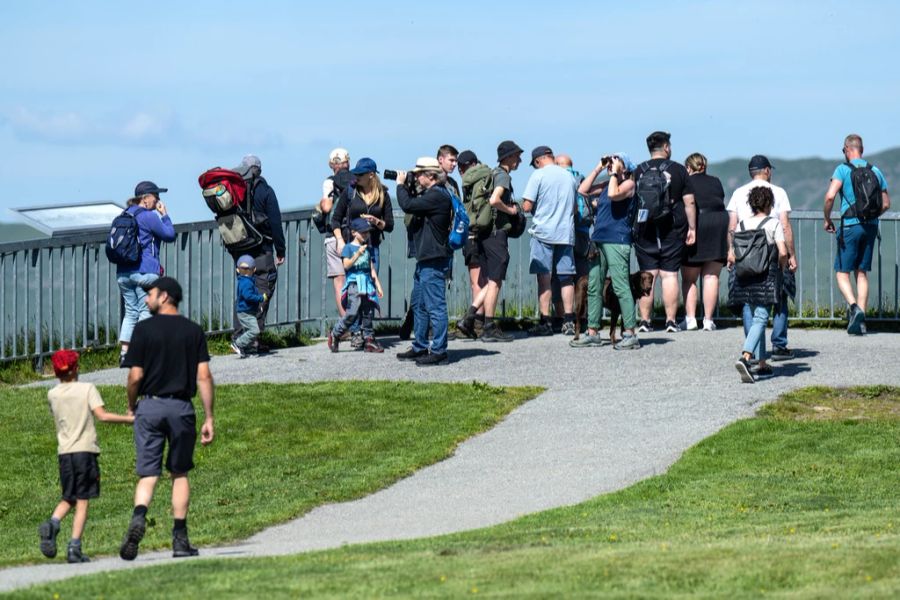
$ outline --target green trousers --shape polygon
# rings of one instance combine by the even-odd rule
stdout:
[[[604,281],[607,275],[611,278],[613,290],[621,306],[624,325],[625,329],[633,329],[636,324],[635,302],[630,287],[630,266],[631,248],[630,244],[600,243],[595,245],[598,249],[597,256],[592,260],[588,282],[588,327],[592,329],[600,329],[603,309],[603,298],[602,293]]]

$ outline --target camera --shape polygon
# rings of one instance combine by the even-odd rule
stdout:
[[[418,195],[420,191],[417,185],[415,177],[408,171],[405,181],[403,185],[411,197],[414,197]],[[384,169],[383,175],[385,180],[389,180],[396,181],[399,173],[395,170]]]
[[[396,181],[398,176],[398,175],[397,171],[393,170],[385,169],[383,173],[384,179],[389,180]]]

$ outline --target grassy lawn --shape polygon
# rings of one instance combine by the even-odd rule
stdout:
[[[371,493],[425,466],[447,458],[461,441],[493,426],[517,406],[541,392],[536,388],[496,388],[479,384],[426,384],[391,382],[330,382],[313,384],[218,386],[215,442],[206,448],[197,447],[192,483],[190,530],[192,542],[200,546],[244,538],[264,527],[294,518],[321,504],[348,500]],[[46,401],[46,389],[1,387],[0,396],[0,530],[3,540],[0,565],[44,561],[37,544],[37,524],[48,518],[59,499],[55,428]],[[98,423],[102,474],[101,497],[93,502],[84,540],[85,553],[91,556],[116,553],[130,515],[136,477],[131,427]],[[162,480],[150,511],[147,534],[141,549],[168,548],[171,543],[170,491],[167,480]],[[101,387],[108,410],[124,412],[124,387]],[[64,521],[60,539],[63,550],[71,528],[71,516]]]
[[[61,598],[74,596],[132,598],[163,597],[454,597],[480,595],[519,597],[793,597],[897,597],[900,593],[900,518],[897,493],[900,487],[900,389],[879,387],[838,390],[814,388],[791,394],[762,410],[757,418],[737,422],[689,450],[666,474],[576,506],[535,514],[508,524],[467,533],[408,542],[373,544],[274,559],[204,561],[143,569],[138,573],[117,572],[51,584],[17,596],[45,598],[58,591]]]

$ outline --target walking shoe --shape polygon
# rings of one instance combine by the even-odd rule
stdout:
[[[685,317],[685,319],[678,324],[679,330],[694,331],[698,330],[698,324],[696,318],[692,317]]]
[[[403,320],[400,325],[398,332],[399,338],[402,340],[409,340],[411,336],[414,325],[414,315],[411,307],[407,312]]]
[[[417,366],[433,366],[447,363],[448,359],[447,353],[435,354],[430,353],[423,357],[417,358],[415,362]]]
[[[354,350],[360,350],[364,348],[365,342],[364,338],[361,332],[358,331],[351,334],[351,348]]]
[[[238,346],[235,342],[231,342],[230,347],[233,352],[239,356],[239,358],[245,358],[246,356],[246,352]]]
[[[130,522],[124,539],[119,550],[119,554],[122,559],[130,561],[135,559],[138,553],[139,544],[144,535],[146,527],[146,521],[144,516],[134,515]]]
[[[180,557],[184,557],[199,556],[199,550],[191,545],[186,534],[177,534],[173,536],[173,540],[172,544],[173,548],[173,557],[179,558]]]
[[[680,331],[680,330],[677,324],[673,320],[669,320],[667,321],[666,322],[665,331],[669,333],[674,333]]]
[[[735,362],[735,367],[738,372],[743,383],[754,383],[754,379],[752,374],[750,370],[750,364],[748,360],[742,356]]]
[[[756,376],[757,380],[770,378],[774,376],[774,371],[772,367],[768,365],[762,366],[757,365],[754,369],[751,369],[753,374]]]
[[[779,347],[774,347],[771,353],[770,357],[772,360],[777,361],[793,359],[794,355],[793,351],[787,348]]]
[[[641,320],[637,329],[637,332],[642,333],[653,332],[652,322],[648,320]]]
[[[57,548],[56,539],[60,529],[59,525],[48,519],[39,526],[38,531],[40,538],[40,550],[43,555],[48,558],[54,558],[57,554]]]
[[[622,340],[616,344],[615,343],[614,350],[635,350],[640,348],[640,343],[637,336],[626,332],[623,336]]]
[[[550,324],[541,322],[537,324],[529,329],[528,330],[528,334],[531,336],[552,336],[553,332]]]
[[[91,562],[88,556],[83,555],[81,545],[75,545],[70,543],[67,548],[67,563],[82,563]]]
[[[466,319],[462,319],[457,322],[456,326],[458,332],[464,336],[472,339],[476,339],[477,335],[474,329],[474,319],[470,321]]]
[[[854,304],[851,308],[849,316],[849,321],[847,329],[847,333],[851,335],[862,335],[861,326],[865,319],[865,313],[858,305]]]
[[[710,320],[704,318],[703,322],[703,326],[702,330],[705,331],[713,331],[717,329],[717,327],[714,321]]]
[[[514,340],[514,337],[510,334],[504,332],[495,324],[492,325],[483,329],[480,337],[481,341],[488,343],[501,342],[510,342]]]
[[[595,347],[603,346],[603,341],[599,333],[593,335],[586,333],[582,333],[578,339],[569,340],[569,346],[574,348]]]
[[[327,345],[329,349],[332,353],[337,353],[339,349],[340,337],[334,335],[333,330],[329,330],[327,337]]]
[[[364,343],[364,352],[369,353],[384,353],[384,348],[378,344],[374,337],[366,337]]]
[[[562,334],[568,336],[574,336],[575,332],[575,323],[570,321],[562,323],[561,332]]]
[[[255,348],[257,354],[267,354],[271,353],[271,349],[268,345],[258,342]]]
[[[397,359],[402,360],[416,360],[428,354],[428,350],[423,350],[419,351],[414,349],[415,348],[411,348],[404,352],[399,353],[396,355]]]

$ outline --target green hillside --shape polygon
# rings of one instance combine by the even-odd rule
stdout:
[[[824,195],[835,167],[841,159],[840,155],[832,159],[811,158],[788,160],[768,156],[775,168],[773,175],[773,183],[786,189],[794,210],[822,210]],[[750,180],[747,168],[749,157],[730,159],[723,162],[709,164],[708,173],[720,178],[726,191],[726,200],[733,190]],[[884,174],[890,187],[900,181],[900,147],[865,156],[866,159],[880,168]]]

